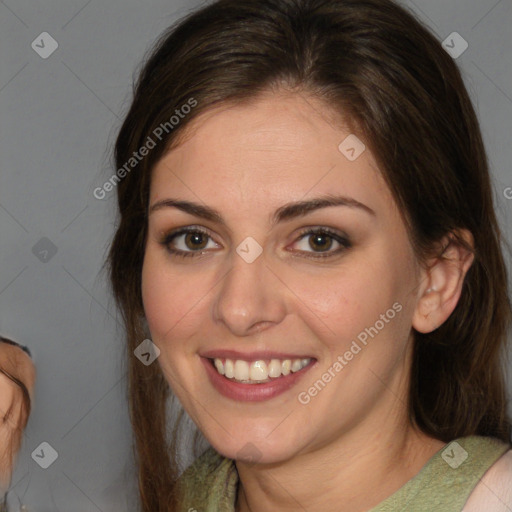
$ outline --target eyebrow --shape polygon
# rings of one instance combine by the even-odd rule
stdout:
[[[278,223],[307,215],[308,213],[325,208],[339,206],[347,207],[361,210],[372,216],[376,216],[376,212],[366,205],[352,198],[343,196],[326,195],[308,200],[294,202],[286,204],[276,210],[271,219],[271,225],[273,226]],[[186,213],[225,226],[226,224],[219,211],[207,206],[201,204],[183,200],[168,198],[157,202],[152,205],[149,210],[149,214],[165,208],[176,208]]]

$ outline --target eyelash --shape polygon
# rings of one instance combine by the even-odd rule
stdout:
[[[323,259],[332,257],[337,255],[352,247],[350,240],[346,235],[342,235],[328,228],[319,227],[317,228],[307,228],[301,231],[297,240],[301,240],[308,235],[315,235],[320,234],[325,235],[339,243],[341,247],[334,251],[324,252],[318,252],[316,256],[304,256],[313,259]],[[178,257],[196,257],[200,254],[204,254],[204,251],[185,251],[172,249],[168,246],[175,238],[184,234],[199,234],[204,235],[211,239],[211,236],[204,230],[198,227],[187,227],[166,234],[160,242],[167,250],[172,255]],[[309,251],[294,251],[297,252],[305,252],[309,253]],[[315,255],[315,252],[310,253]]]

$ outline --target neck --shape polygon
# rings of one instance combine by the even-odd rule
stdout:
[[[339,436],[333,441],[313,450],[304,451],[281,463],[266,465],[248,466],[240,462],[236,463],[240,479],[236,508],[236,512],[262,512],[270,510],[291,511],[302,510],[321,510],[325,512],[339,512],[341,504],[343,512],[362,512],[374,507],[391,495],[417,474],[429,459],[443,447],[445,443],[427,436],[411,425],[406,425],[407,417],[398,418],[393,410],[379,423],[371,421]]]

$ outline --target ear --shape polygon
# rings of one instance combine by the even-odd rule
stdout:
[[[440,255],[431,259],[428,264],[421,272],[421,285],[418,291],[418,300],[412,320],[412,325],[417,332],[426,333],[434,331],[446,321],[455,309],[460,297],[465,277],[474,260],[474,253],[465,248],[452,234],[442,239],[443,249]],[[473,248],[474,242],[472,234],[466,230],[461,230],[457,232],[458,237],[464,240]]]

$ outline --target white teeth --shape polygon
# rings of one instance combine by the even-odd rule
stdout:
[[[217,370],[221,375],[224,375],[225,373],[224,366],[221,360],[217,359],[216,358],[214,362]]]
[[[281,376],[281,361],[280,361],[276,359],[272,359],[268,367],[268,376],[272,378],[276,378],[280,376]]]
[[[234,378],[241,381],[245,380],[249,380],[249,366],[247,362],[240,360],[236,360],[234,364]]]
[[[294,372],[295,372],[301,369],[302,368],[300,359],[296,359],[292,361],[291,371]]]
[[[234,376],[234,365],[232,360],[226,360],[225,364],[224,365],[225,376],[228,378],[233,378]],[[222,361],[218,360],[219,361],[220,361],[222,365]]]
[[[224,375],[228,378],[247,383],[260,383],[267,382],[273,379],[290,374],[290,372],[297,372],[309,364],[312,358],[278,360],[273,358],[269,361],[260,360],[249,363],[243,360],[234,360],[226,359],[223,363],[223,359],[215,358],[214,365],[220,375]]]
[[[250,380],[257,381],[262,381],[268,379],[268,372],[266,363],[263,361],[256,361],[251,364],[249,374]]]

